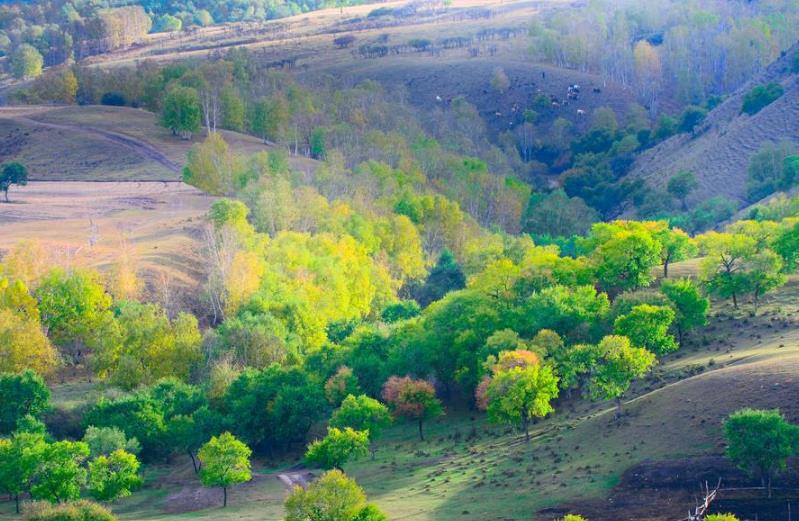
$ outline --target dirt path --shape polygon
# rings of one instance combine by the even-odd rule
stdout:
[[[124,134],[81,125],[70,125],[45,122],[29,117],[27,115],[16,115],[6,118],[19,122],[59,130],[86,133],[90,133],[103,139],[125,147],[146,158],[156,162],[175,173],[180,173],[180,166],[171,160],[157,148],[150,144],[143,141]],[[4,113],[0,110],[0,118]]]
[[[291,491],[297,486],[301,486],[303,488],[307,488],[310,483],[314,479],[314,475],[311,472],[305,471],[298,471],[294,472],[281,473],[276,476],[282,482],[283,482],[287,489]]]

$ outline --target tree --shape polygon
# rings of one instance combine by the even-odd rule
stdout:
[[[0,309],[0,371],[15,372],[31,369],[43,375],[49,376],[54,371],[58,364],[58,354],[44,333],[38,320],[25,317],[8,309]]]
[[[681,203],[683,210],[687,212],[687,198],[692,192],[698,188],[698,183],[695,176],[692,172],[684,171],[671,177],[668,182],[667,187],[668,193],[678,199]]]
[[[659,355],[665,354],[677,350],[679,346],[671,334],[669,334],[669,330],[675,318],[675,313],[670,307],[641,304],[632,308],[630,312],[616,318],[614,325],[614,334],[627,337],[633,345],[642,347]]]
[[[387,407],[377,400],[364,395],[355,396],[350,393],[341,403],[340,407],[334,411],[328,425],[341,429],[349,427],[357,431],[368,431],[370,443],[374,441],[380,437],[383,429],[391,423],[392,418]],[[370,447],[374,456],[373,442]]]
[[[781,84],[775,82],[771,82],[765,85],[757,85],[744,95],[741,112],[751,115],[755,114],[783,95],[784,89]]]
[[[91,458],[96,458],[100,456],[108,456],[119,450],[135,455],[141,451],[141,446],[136,438],[132,438],[128,439],[123,431],[116,427],[96,427],[91,425],[87,427],[82,440],[89,448]]]
[[[26,43],[21,43],[11,56],[10,61],[11,72],[15,78],[23,80],[28,79],[35,78],[41,75],[43,67],[43,58],[39,51],[34,47]]]
[[[452,254],[449,250],[444,250],[441,254],[436,264],[430,272],[423,286],[415,292],[414,297],[424,309],[431,303],[440,299],[449,292],[464,288],[466,281],[464,273]]]
[[[707,110],[703,107],[692,105],[688,105],[683,111],[680,117],[680,120],[678,128],[680,132],[692,132],[696,126],[702,123],[707,115]]]
[[[46,446],[42,454],[41,460],[35,472],[31,489],[31,496],[35,499],[42,499],[55,503],[71,500],[77,500],[80,496],[80,491],[86,482],[87,472],[83,464],[89,454],[89,447],[84,442],[58,441]]]
[[[290,493],[285,502],[286,516],[285,521],[383,521],[387,519],[376,507],[367,503],[365,494],[355,481],[339,470],[330,470],[322,475],[320,479],[310,484],[307,489],[298,486]]]
[[[606,241],[600,244],[592,254],[592,259],[596,268],[597,279],[604,289],[620,291],[633,290],[649,285],[653,279],[651,269],[659,263],[662,246],[650,234],[643,231],[636,231],[620,230]]]
[[[42,433],[17,432],[7,439],[0,438],[0,490],[14,497],[16,512],[20,513],[20,498],[23,493],[30,491],[33,477],[43,458],[47,446]]]
[[[245,170],[243,162],[232,152],[222,136],[216,133],[211,133],[202,144],[194,145],[189,151],[186,165],[183,171],[183,181],[212,195],[226,195],[234,192],[239,183],[239,178]]]
[[[341,366],[334,375],[333,375],[325,382],[325,394],[329,403],[334,406],[339,406],[345,398],[351,395],[359,394],[360,390],[357,377],[353,373],[352,369],[346,366]]]
[[[19,373],[0,373],[0,434],[8,434],[15,429],[19,420],[28,415],[37,417],[47,410],[49,406],[50,392],[43,379],[38,374],[31,370],[26,370]]]
[[[289,110],[286,100],[281,96],[277,96],[273,99],[263,99],[255,103],[250,121],[251,129],[255,134],[261,137],[265,144],[270,137],[274,141],[279,141],[282,136],[282,133],[289,120]]]
[[[710,514],[705,517],[705,521],[739,521],[739,519],[733,514],[726,513],[728,514]]]
[[[236,439],[230,432],[226,432],[217,437],[213,437],[199,450],[198,457],[202,464],[200,475],[203,485],[208,487],[219,486],[223,488],[223,507],[227,507],[227,488],[233,485],[249,481],[251,477],[251,466],[249,458],[252,452],[248,446]]]
[[[799,223],[797,223],[781,231],[771,244],[772,249],[783,259],[783,269],[789,273],[793,273],[799,265]]]
[[[589,382],[589,395],[594,399],[612,399],[616,401],[616,418],[621,418],[623,394],[627,391],[633,380],[644,376],[654,364],[657,356],[643,348],[633,347],[628,338],[621,336],[605,336],[600,343],[591,350],[593,361],[588,367],[593,367]]]
[[[141,485],[143,479],[138,475],[139,463],[136,456],[118,448],[109,455],[100,455],[89,463],[88,470],[89,474],[88,487],[91,494],[96,500],[110,501],[131,495],[131,492]]]
[[[0,189],[4,192],[5,198],[5,202],[9,203],[8,192],[12,185],[24,186],[27,185],[28,179],[28,172],[26,167],[22,164],[18,162],[8,162],[0,166]]]
[[[543,366],[539,363],[519,366],[499,369],[492,377],[486,392],[488,403],[487,409],[489,417],[492,421],[508,423],[519,427],[525,432],[525,440],[529,442],[529,426],[531,419],[545,416],[554,410],[550,402],[558,396],[558,379],[550,366]]]
[[[434,418],[443,414],[443,408],[441,402],[436,396],[434,388],[429,382],[422,380],[414,380],[409,377],[401,377],[392,376],[384,385],[382,394],[384,401],[390,405],[395,416],[401,416],[417,420],[420,440],[424,441],[423,430],[423,421],[430,418]]]
[[[26,521],[71,521],[75,520],[86,521],[116,521],[116,517],[106,508],[100,505],[87,500],[80,500],[54,505],[43,502],[34,502],[26,509],[25,518]]]
[[[195,88],[189,87],[175,86],[169,90],[163,100],[161,118],[161,124],[172,131],[173,135],[179,134],[182,138],[187,140],[191,139],[192,134],[199,130],[201,122],[201,109],[199,96]]]
[[[728,444],[727,455],[733,463],[753,477],[759,477],[763,486],[767,488],[769,499],[772,494],[772,478],[786,467],[787,459],[795,453],[799,434],[799,427],[789,423],[778,410],[756,410],[747,408],[736,411],[724,421],[724,434]]]
[[[655,238],[661,245],[661,263],[663,266],[664,279],[668,277],[668,268],[674,262],[678,262],[689,258],[693,256],[697,253],[697,247],[695,241],[682,230],[678,228],[671,228],[665,227],[661,230],[657,231],[653,234]]]
[[[494,69],[493,75],[491,81],[491,86],[494,90],[500,94],[504,94],[510,86],[510,81],[507,76],[503,68],[498,67]]]
[[[734,308],[738,306],[738,296],[749,289],[749,282],[744,269],[745,263],[758,251],[755,238],[740,234],[719,233],[712,231],[703,235],[699,240],[703,252],[705,256],[700,267],[700,275],[710,292],[725,298],[732,297]]]
[[[113,318],[110,309],[112,298],[106,292],[98,273],[93,271],[78,269],[68,272],[55,268],[40,283],[34,294],[39,302],[42,324],[48,332],[48,336],[56,345],[69,352],[76,360],[80,359],[84,346],[94,346],[107,331],[105,325]]]
[[[333,469],[341,469],[344,464],[351,459],[361,457],[367,454],[369,442],[369,431],[356,431],[349,427],[342,429],[334,427],[328,427],[327,435],[321,440],[316,440],[309,445],[305,455],[305,462],[316,465],[326,470]]]
[[[668,299],[675,312],[675,319],[673,323],[677,330],[678,342],[682,345],[684,334],[688,331],[707,324],[707,316],[710,306],[710,301],[701,295],[699,288],[689,279],[662,281],[661,290]]]

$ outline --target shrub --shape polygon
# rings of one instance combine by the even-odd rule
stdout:
[[[707,110],[702,107],[692,105],[685,108],[680,118],[680,122],[678,128],[680,132],[691,132],[697,126],[703,122],[707,114]]]
[[[54,505],[47,502],[37,502],[30,505],[26,512],[24,519],[27,521],[116,521],[115,517],[109,510],[102,506],[93,502],[85,500],[78,501]]]
[[[113,106],[123,106],[127,105],[127,100],[124,94],[117,92],[107,92],[103,94],[100,101],[102,105]]]
[[[772,82],[765,85],[759,85],[750,90],[744,97],[742,111],[750,115],[754,115],[783,95],[784,91],[783,87],[779,83]]]

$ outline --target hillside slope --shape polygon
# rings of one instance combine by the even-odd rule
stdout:
[[[32,181],[177,181],[181,179],[181,170],[189,148],[204,138],[204,132],[199,132],[190,140],[177,139],[169,130],[158,125],[157,116],[147,111],[123,107],[91,106],[46,107],[42,106],[0,107],[0,162],[13,160],[22,162],[27,165]],[[256,138],[234,132],[220,131],[224,138],[233,148],[247,154],[273,149]],[[313,168],[315,162],[302,158],[291,158],[293,168],[303,171]]]
[[[743,204],[745,200],[747,171],[750,159],[764,144],[788,140],[799,144],[799,78],[790,71],[790,59],[799,49],[799,45],[795,45],[759,75],[751,80],[709,113],[705,123],[692,134],[679,134],[643,153],[638,157],[631,171],[631,177],[644,179],[651,185],[663,188],[671,176],[680,171],[692,171],[699,182],[699,188],[692,196],[693,201],[700,201],[716,195],[722,195]],[[786,90],[783,96],[754,115],[741,114],[743,96],[755,86],[778,81]]]

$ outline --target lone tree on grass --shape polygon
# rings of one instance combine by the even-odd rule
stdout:
[[[317,440],[310,444],[305,455],[305,460],[309,463],[318,465],[326,470],[335,469],[341,470],[343,466],[348,460],[364,456],[368,453],[369,439],[369,431],[356,431],[349,427],[342,429],[329,426],[327,435],[321,440]]]
[[[778,410],[755,410],[746,408],[735,412],[725,420],[723,430],[728,443],[727,455],[733,463],[753,477],[759,477],[763,487],[767,488],[769,499],[772,495],[772,478],[786,467],[787,459],[795,453],[799,436],[799,427],[788,423]]]
[[[656,355],[643,348],[633,347],[627,337],[611,335],[603,338],[600,343],[591,350],[593,361],[588,366],[593,368],[589,383],[589,392],[592,398],[613,399],[617,403],[616,418],[620,419],[622,412],[622,398],[631,385],[632,381],[645,375],[656,361]]]
[[[401,377],[392,376],[385,384],[383,390],[383,398],[392,408],[393,413],[397,416],[401,416],[417,420],[420,440],[424,441],[423,428],[424,419],[434,418],[443,414],[443,407],[436,395],[432,384],[424,380],[414,380],[409,377]]]
[[[307,489],[298,486],[290,493],[285,502],[286,521],[330,520],[343,521],[387,521],[388,519],[377,507],[368,503],[365,493],[357,483],[339,470],[331,470],[322,475],[320,479],[310,484]]]
[[[217,486],[223,488],[223,507],[227,507],[227,488],[233,485],[249,481],[251,477],[251,466],[249,458],[252,453],[251,449],[228,432],[217,437],[213,437],[200,449],[198,456],[202,466],[200,477],[203,485],[209,487]]]
[[[22,186],[27,185],[28,179],[28,172],[26,167],[22,164],[18,162],[9,162],[0,166],[0,189],[4,192],[5,198],[5,202],[9,203],[8,192],[12,184],[15,185]]]
[[[374,442],[382,433],[383,429],[391,423],[392,418],[387,407],[380,402],[365,395],[348,395],[342,402],[340,406],[332,415],[329,423],[331,427],[343,428],[350,427],[357,431],[367,431],[370,442],[370,450],[373,458],[375,454]]]

